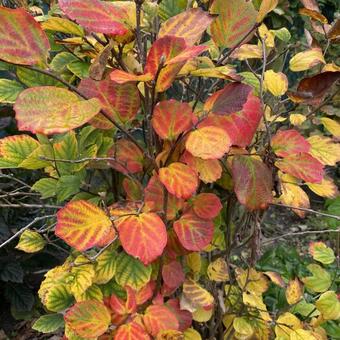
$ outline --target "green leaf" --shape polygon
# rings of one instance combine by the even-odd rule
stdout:
[[[70,63],[78,60],[77,57],[72,54],[68,52],[60,52],[62,53],[58,53],[53,59],[50,65],[53,70],[59,73],[62,73],[66,71],[69,71],[67,67],[68,63],[69,65]]]
[[[33,170],[35,170],[47,167],[51,165],[51,162],[47,161],[41,159],[41,157],[53,158],[53,150],[51,146],[52,145],[41,145],[33,151],[29,156],[18,165],[18,167]]]
[[[290,38],[291,40],[291,35],[289,31],[286,27],[283,27],[283,28],[276,30],[271,30],[272,34],[273,32],[277,38],[285,42],[289,42]]]
[[[44,199],[52,197],[56,195],[56,186],[58,182],[57,180],[50,178],[44,178],[39,180],[32,186],[32,190],[39,192],[41,194],[41,198]]]
[[[70,289],[68,285],[64,284],[56,284],[52,286],[46,294],[44,301],[44,303],[47,309],[54,312],[60,312],[64,310],[70,306],[74,301],[73,297],[70,293]]]
[[[18,67],[17,70],[17,76],[20,81],[24,84],[29,87],[42,86],[49,86],[66,87],[62,83],[53,78],[49,76],[33,70],[26,68],[22,67]]]
[[[68,64],[67,67],[71,72],[79,78],[81,79],[88,78],[89,76],[89,70],[90,64],[85,62],[80,61],[76,60],[78,61],[74,61]]]
[[[20,311],[30,311],[32,308],[34,304],[35,300],[33,295],[30,289],[29,290],[26,286],[19,284],[15,284],[11,285],[7,284],[5,288],[5,295],[10,302],[12,307],[17,310]]]
[[[77,175],[67,175],[60,177],[57,183],[56,189],[57,199],[60,203],[61,202],[65,200],[71,196],[79,192],[80,187],[81,183],[81,177]]]
[[[15,248],[23,251],[27,253],[33,253],[37,252],[41,250],[45,247],[46,243],[46,242],[42,236],[38,233],[34,231],[29,230],[25,230],[21,235],[18,243],[16,247]]]
[[[0,103],[14,103],[17,97],[20,93],[20,92],[24,90],[23,86],[14,80],[2,79],[0,79]]]
[[[291,308],[290,312],[294,314],[299,314],[305,317],[315,317],[319,315],[320,314],[319,312],[315,310],[315,306],[311,303],[307,303],[304,299],[302,300]]]
[[[116,268],[116,264],[117,254],[110,246],[110,248],[106,250],[97,258],[95,268],[95,273],[94,282],[100,284],[104,284],[110,281],[113,277],[115,273]]]
[[[37,319],[31,328],[42,333],[50,333],[54,332],[60,328],[64,326],[64,319],[62,314],[47,314],[49,315],[45,315],[41,316],[38,320]]]
[[[127,285],[136,290],[138,290],[144,286],[144,285],[150,281],[151,277],[152,269],[152,265],[144,266],[142,262],[122,252],[118,256],[116,262],[116,271],[115,278],[118,284],[124,287]]]
[[[249,72],[242,72],[238,74],[243,77],[242,83],[249,85],[254,89],[254,94],[258,96],[260,88],[260,84],[259,80],[253,73]]]
[[[159,5],[158,10],[158,14],[160,18],[164,21],[182,12],[186,9],[187,5],[187,0],[163,0]]]
[[[312,242],[309,247],[309,251],[313,258],[315,260],[322,263],[322,264],[327,265],[332,263],[335,261],[335,257],[334,252],[331,248],[327,247],[325,243],[321,242]]]
[[[329,199],[326,201],[326,205],[327,209],[326,212],[333,215],[340,215],[340,196],[335,199]],[[327,218],[327,223],[331,228],[335,229],[339,228],[340,224],[340,221],[333,218]]]
[[[330,274],[320,266],[316,264],[311,264],[307,266],[307,268],[313,275],[308,277],[302,278],[302,281],[305,285],[305,287],[314,292],[323,292],[327,290],[331,285],[332,282]]]
[[[5,265],[0,274],[0,279],[5,282],[12,281],[10,282],[21,283],[23,282],[24,273],[20,264],[16,262],[10,262]]]

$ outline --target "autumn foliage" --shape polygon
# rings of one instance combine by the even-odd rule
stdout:
[[[340,161],[340,126],[337,118],[329,117],[322,109],[334,99],[340,69],[326,53],[339,39],[339,20],[332,23],[322,15],[315,1],[302,1],[301,16],[309,26],[306,44],[289,45],[290,33],[285,27],[273,29],[266,20],[274,11],[284,11],[277,0],[250,1],[240,0],[189,1],[172,6],[173,1],[142,1],[60,0],[46,13],[32,15],[29,8],[10,9],[0,6],[0,67],[15,73],[14,79],[0,79],[0,102],[13,105],[18,134],[0,139],[0,169],[41,170],[42,177],[31,188],[45,200],[60,205],[51,219],[53,226],[48,231],[69,254],[63,263],[47,272],[38,293],[46,312],[32,327],[46,333],[64,327],[64,338],[72,340],[87,339],[143,340],[148,339],[328,339],[323,324],[340,317],[340,304],[327,269],[335,260],[333,251],[322,242],[310,244],[309,255],[314,259],[303,276],[286,277],[278,270],[261,270],[255,266],[261,251],[261,220],[266,209],[273,205],[282,205],[303,218],[310,207],[309,193],[333,199],[338,195],[337,186],[326,170]],[[16,248],[29,253],[40,251],[48,242],[38,231],[24,230]],[[286,306],[278,315],[268,310],[266,293],[278,288],[286,298]],[[306,314],[301,312],[306,305],[313,305]],[[314,298],[304,301],[304,291]],[[306,122],[315,129],[302,129]],[[287,66],[281,58],[284,54]]]

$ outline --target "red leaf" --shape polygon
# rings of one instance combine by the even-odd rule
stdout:
[[[169,263],[164,265],[163,264],[162,273],[162,277],[165,284],[172,289],[176,289],[177,288],[184,282],[185,278],[185,277],[182,266],[178,261],[173,261]]]
[[[176,162],[169,165],[168,167],[164,167],[159,170],[159,179],[170,193],[174,195],[178,198],[182,198],[186,199],[192,196],[196,190],[198,186],[198,179],[196,173],[190,168],[186,165],[180,162]]]
[[[41,28],[40,24],[29,14],[28,14],[24,8],[12,9],[0,7],[0,59],[10,63],[25,65],[34,65],[41,62],[46,63],[46,61],[50,47],[48,39],[45,33]]]
[[[129,31],[122,23],[128,15],[122,8],[118,8],[112,3],[96,0],[59,0],[58,3],[61,9],[70,19],[74,20],[79,24],[83,26],[90,31],[101,33],[119,35],[123,35]]]
[[[277,132],[271,141],[273,150],[274,150],[275,154],[281,157],[285,157],[291,154],[295,154],[297,153],[304,152],[308,153],[311,147],[310,143],[297,131],[292,129],[293,130],[281,130]]]
[[[210,219],[214,219],[219,213],[222,208],[222,205],[220,200],[215,194],[211,193],[202,193],[193,198],[193,209],[196,215],[201,218],[209,220]]]
[[[213,20],[213,16],[199,8],[189,9],[177,15],[172,17],[162,24],[161,28],[158,34],[159,38],[166,36],[174,36],[184,38],[188,46],[192,45],[199,40],[202,34],[207,28]]]
[[[105,333],[109,326],[111,320],[111,316],[108,310],[103,303],[95,300],[89,300],[77,303],[71,308],[67,312],[64,317],[66,324],[79,336],[87,338],[91,335],[91,337],[98,337]]]
[[[109,161],[110,165],[115,169],[120,172],[124,174],[131,173],[137,173],[143,171],[143,161],[144,159],[142,151],[133,143],[126,139],[119,139],[108,152],[108,156],[116,159],[111,161]]]
[[[141,260],[146,265],[152,262],[162,254],[167,242],[167,234],[165,225],[159,216],[154,213],[143,213],[137,216],[129,216],[123,217],[115,221],[119,234],[120,240],[125,251],[129,254]]]
[[[212,38],[219,47],[226,47],[231,48],[237,45],[250,31],[256,22],[257,12],[254,8],[252,2],[245,0],[215,0],[212,4],[210,10],[212,14],[217,14],[218,16],[211,25],[210,29]]]
[[[232,176],[234,183],[234,190],[240,203],[246,206],[250,210],[265,209],[272,200],[272,174],[266,165],[260,160],[247,156],[239,156],[233,156],[232,169]]]
[[[24,130],[36,133],[46,134],[63,133],[69,131],[86,123],[100,111],[101,105],[97,99],[82,100],[75,94],[65,89],[52,86],[42,86],[38,87],[29,88],[21,92],[15,103],[14,108],[19,130]]]
[[[110,234],[111,236],[112,228],[112,224],[109,218],[104,211],[87,201],[81,200],[70,202],[58,211],[57,216],[57,224],[55,230],[55,234],[62,239],[68,244],[79,251],[84,251],[97,245]]]
[[[181,133],[189,129],[193,126],[193,121],[194,115],[191,108],[189,104],[184,102],[180,102],[172,99],[170,100],[162,101],[158,103],[155,107],[152,119],[152,123],[153,127],[160,138],[165,139],[173,140],[177,138]]]
[[[138,88],[133,84],[118,84],[110,80],[110,78],[106,78],[105,80],[97,81],[88,78],[81,80],[78,89],[88,98],[98,98],[101,104],[102,110],[118,123],[122,123],[124,124],[131,121],[135,118],[140,106],[140,100]],[[102,129],[111,129],[114,125],[106,118],[101,113],[93,118],[90,122],[93,126]]]
[[[116,333],[115,332],[114,340],[151,340],[151,338],[142,326],[138,323],[134,321],[127,323],[119,327]]]
[[[324,176],[323,164],[309,154],[307,153],[300,153],[296,154],[290,155],[281,160],[278,160],[275,164],[280,170],[296,177],[310,183],[321,183]]]
[[[155,281],[149,281],[145,286],[138,291],[136,295],[136,299],[137,305],[141,305],[153,297],[153,295],[156,285]]]
[[[127,286],[126,288],[127,296],[126,301],[118,297],[114,294],[110,297],[110,306],[112,310],[116,313],[120,315],[132,314],[136,312],[137,307],[136,300],[136,296],[135,292],[131,288]]]
[[[259,98],[250,93],[246,102],[243,106],[242,111],[232,113],[227,116],[222,116],[214,114],[211,114],[199,124],[199,127],[204,126],[215,126],[224,129],[230,137],[232,145],[243,147],[247,146],[251,143],[258,126],[263,115],[261,104]]]
[[[180,219],[174,222],[174,229],[177,235],[179,240],[184,247],[189,250],[195,251],[199,251],[206,247],[211,241],[213,236],[214,228],[213,222],[209,220],[204,220],[200,218],[193,212],[189,211],[182,215]]]
[[[222,89],[216,92],[205,102],[204,107],[204,111],[220,115],[227,115],[232,113],[237,112],[242,110],[244,105],[247,101],[250,94],[252,90],[251,86],[236,82],[227,85]]]
[[[176,316],[178,318],[179,324],[179,329],[180,331],[184,331],[191,326],[192,322],[192,315],[189,311],[181,309],[180,307],[180,303],[178,299],[169,299],[166,303],[166,304],[173,312]]]
[[[144,194],[144,201],[145,205],[144,208],[144,212],[163,212],[164,192],[164,188],[157,175],[153,175],[150,179],[145,189]],[[183,200],[174,196],[168,192],[167,216],[167,219],[170,220],[174,219],[179,211],[181,210],[184,204]]]
[[[145,314],[143,318],[144,323],[147,330],[152,336],[156,336],[160,331],[165,330],[178,330],[179,326],[178,320],[177,320],[176,316],[172,313],[170,309],[164,305],[151,305],[146,309]]]

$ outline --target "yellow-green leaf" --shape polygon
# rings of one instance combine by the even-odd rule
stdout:
[[[85,292],[76,296],[76,301],[79,302],[88,300],[92,300],[103,301],[103,294],[99,286],[98,286],[94,284],[88,288]]]
[[[286,312],[278,317],[277,321],[276,319],[275,333],[278,338],[280,337],[284,340],[290,339],[289,338],[290,333],[298,329],[301,329],[303,326],[302,322],[294,315],[288,312]]]
[[[302,71],[308,70],[313,67],[321,63],[325,64],[326,63],[323,56],[322,51],[321,49],[317,48],[312,48],[312,49],[298,53],[291,59],[289,64],[290,66],[291,71],[297,72]]]
[[[94,282],[98,284],[104,284],[110,281],[113,277],[115,273],[116,268],[116,264],[117,254],[112,248],[109,248],[106,250],[97,258],[95,266],[95,273]]]
[[[17,97],[24,89],[24,87],[19,83],[14,80],[4,79],[0,79],[0,103],[6,103],[13,104],[15,101]]]
[[[313,259],[326,265],[333,263],[335,259],[334,251],[325,244],[326,243],[320,242],[311,242],[309,246],[309,252],[313,258]]]
[[[311,264],[307,266],[308,270],[312,273],[312,276],[302,278],[302,281],[305,285],[305,287],[314,292],[325,292],[330,287],[332,282],[330,274],[324,269],[320,266],[316,264]]]
[[[45,297],[45,303],[44,303],[47,309],[54,312],[59,312],[64,310],[70,306],[73,302],[74,301],[73,297],[70,293],[70,289],[68,285],[64,284],[56,284],[50,288]]]
[[[241,336],[247,338],[251,337],[251,336],[254,332],[254,330],[252,326],[249,322],[246,317],[236,317],[233,322],[233,326],[236,332],[235,336],[236,338],[240,338]]]
[[[79,36],[84,36],[84,30],[82,27],[67,19],[56,17],[51,17],[44,21],[41,25],[44,30],[48,30]]]
[[[340,123],[333,119],[328,118],[326,117],[322,117],[324,118],[320,118],[320,120],[324,126],[334,137],[339,138],[340,138]]]
[[[333,291],[328,291],[324,293],[323,293],[316,302],[315,304],[317,308],[320,312],[325,320],[336,320],[340,318],[340,303],[335,292]]]
[[[46,242],[42,236],[37,232],[29,230],[25,230],[21,235],[18,243],[16,247],[15,248],[23,251],[27,253],[34,253],[39,251],[43,249],[46,244]]]

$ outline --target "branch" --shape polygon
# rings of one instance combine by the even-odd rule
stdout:
[[[27,204],[23,203],[13,204],[7,203],[9,204],[4,204],[0,203],[0,207],[3,208],[39,208],[54,209],[58,209],[62,208],[62,206],[43,204]]]
[[[28,229],[33,225],[38,222],[42,220],[50,218],[55,217],[55,215],[45,215],[47,216],[37,217],[31,222],[27,225],[21,229],[16,233],[0,245],[0,249],[2,248],[16,238],[21,235],[24,231]]]
[[[340,221],[340,216],[336,215],[334,215],[317,211],[316,211],[312,209],[297,207],[283,204],[277,203],[270,203],[270,205],[275,206],[277,206],[287,208],[294,210],[294,209],[304,211],[306,212],[331,218],[333,218]]]

